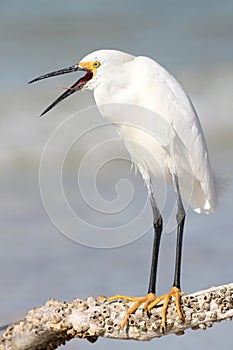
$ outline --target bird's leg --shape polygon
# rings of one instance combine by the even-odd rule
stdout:
[[[181,265],[182,248],[183,238],[183,234],[185,219],[185,211],[183,205],[179,188],[178,179],[176,175],[173,175],[173,182],[174,182],[177,199],[177,206],[178,208],[176,217],[177,223],[177,234],[176,253],[175,268],[174,281],[173,286],[179,289],[180,289],[180,285]]]
[[[177,198],[177,206],[178,208],[176,217],[177,223],[177,237],[176,248],[175,269],[173,286],[172,290],[175,292],[176,309],[178,313],[179,318],[183,319],[183,317],[180,304],[181,286],[180,284],[181,266],[182,251],[183,237],[185,218],[185,210],[182,201],[179,187],[178,178],[174,173],[173,175],[173,180],[175,188],[175,190]]]
[[[155,293],[156,280],[158,260],[159,250],[162,231],[162,218],[160,213],[156,205],[155,199],[154,199],[152,186],[149,174],[146,174],[147,178],[145,179],[145,173],[143,177],[146,183],[148,190],[151,204],[153,213],[154,223],[154,238],[152,256],[151,270],[149,284],[148,293],[143,297],[132,297],[120,295],[115,295],[107,300],[112,301],[118,299],[124,299],[135,302],[131,308],[126,313],[122,323],[122,328],[124,328],[127,323],[130,316],[135,311],[144,303],[143,309],[148,311],[148,306],[157,300]]]
[[[150,179],[148,186],[148,189],[150,197],[151,207],[152,205],[153,217],[154,237],[153,246],[152,257],[151,266],[151,270],[149,284],[148,293],[152,293],[155,294],[156,288],[156,281],[158,262],[160,243],[162,233],[163,221],[159,209],[158,209],[154,198],[152,184]]]
[[[183,205],[179,188],[178,180],[177,176],[173,174],[173,179],[177,200],[177,206],[178,208],[176,217],[177,223],[177,234],[176,251],[175,266],[175,270],[173,286],[170,292],[159,297],[147,307],[149,311],[161,301],[164,300],[164,303],[162,309],[162,328],[165,329],[166,325],[166,316],[168,305],[170,300],[174,295],[175,299],[175,303],[177,312],[180,319],[184,318],[183,317],[181,309],[180,300],[181,293],[180,288],[181,261],[182,251],[183,233],[185,218],[185,211]]]
[[[176,175],[173,175],[173,179],[177,200],[177,206],[178,208],[176,217],[177,223],[177,236],[176,251],[175,270],[173,287],[169,293],[156,297],[155,293],[156,287],[156,280],[158,261],[160,243],[162,232],[162,226],[163,224],[161,215],[156,205],[155,199],[154,199],[152,186],[150,178],[146,180],[148,191],[150,196],[150,200],[153,212],[154,222],[154,240],[153,245],[151,269],[148,292],[147,296],[141,297],[132,297],[117,295],[108,299],[111,301],[120,298],[135,302],[134,304],[127,312],[122,323],[122,328],[126,325],[131,314],[134,312],[144,303],[143,309],[149,311],[163,301],[162,314],[162,329],[165,330],[166,326],[166,316],[170,300],[174,297],[176,308],[179,318],[183,319],[180,302],[181,291],[180,290],[180,283],[181,261],[182,249],[183,233],[185,218],[185,211],[183,205],[179,188],[178,179]]]

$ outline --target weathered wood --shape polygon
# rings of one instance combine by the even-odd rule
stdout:
[[[5,333],[0,338],[0,350],[24,350],[55,349],[60,345],[73,338],[84,338],[92,342],[96,341],[98,337],[112,338],[117,339],[131,339],[143,341],[173,333],[178,335],[182,335],[186,329],[205,329],[212,326],[214,322],[219,322],[223,320],[231,320],[233,315],[233,282],[231,284],[215,287],[189,295],[185,295],[181,297],[181,303],[184,317],[183,321],[178,318],[173,301],[169,306],[167,317],[167,327],[164,334],[161,329],[161,305],[151,310],[150,316],[141,307],[130,317],[128,326],[123,329],[120,327],[126,311],[133,303],[123,300],[109,303],[105,297],[100,297],[96,300],[91,297],[86,300],[76,299],[70,303],[57,301],[52,299],[47,301],[45,305],[34,309],[29,312],[23,320],[8,327]]]

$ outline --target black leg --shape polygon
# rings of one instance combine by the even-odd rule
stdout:
[[[183,237],[183,233],[185,218],[185,211],[183,205],[179,188],[178,178],[177,176],[173,174],[173,181],[177,198],[177,206],[178,208],[176,217],[177,223],[177,234],[176,253],[175,268],[174,281],[173,286],[178,288],[179,290],[180,288],[180,283],[181,267],[182,247]]]
[[[154,293],[155,295],[156,287],[156,279],[158,263],[159,250],[162,231],[163,221],[160,213],[156,205],[156,203],[153,194],[153,190],[152,185],[150,180],[149,182],[148,191],[149,191],[151,206],[152,206],[153,216],[154,235],[153,246],[152,255],[151,268],[149,284],[148,293]]]

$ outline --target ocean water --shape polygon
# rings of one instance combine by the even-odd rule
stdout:
[[[27,81],[41,74],[74,64],[88,52],[101,48],[113,48],[156,59],[176,76],[190,96],[198,112],[206,137],[213,167],[221,178],[227,179],[227,190],[221,195],[216,213],[212,215],[197,215],[188,209],[183,257],[182,288],[187,293],[232,281],[232,257],[233,247],[232,222],[233,186],[231,180],[233,172],[233,106],[232,97],[233,75],[233,2],[228,0],[218,1],[165,1],[161,2],[124,0],[110,2],[105,0],[89,1],[13,1],[1,2],[0,20],[1,66],[0,164],[1,168],[0,185],[1,198],[0,205],[1,224],[0,265],[0,323],[4,324],[22,318],[30,308],[42,304],[50,297],[66,300],[79,297],[117,294],[142,295],[146,292],[149,275],[152,234],[150,227],[152,219],[146,191],[142,180],[131,168],[128,155],[114,129],[109,125],[102,125],[102,119],[94,107],[93,95],[89,92],[79,93],[65,101],[43,118],[38,118],[39,114],[62,92],[62,88],[71,85],[77,78],[73,74],[27,86]],[[231,322],[225,322],[205,331],[189,331],[183,337],[169,336],[146,343],[129,342],[120,344],[126,348],[153,348],[158,345],[161,349],[217,349],[221,346],[230,347],[233,342]],[[160,258],[158,285],[158,292],[163,293],[170,288],[173,276],[175,235],[164,233]],[[100,339],[93,346],[98,349],[119,348],[119,342]],[[165,218],[169,218],[171,205],[174,201],[172,191],[168,189],[168,198],[163,211]],[[66,349],[89,348],[88,342],[74,340],[65,346]]]

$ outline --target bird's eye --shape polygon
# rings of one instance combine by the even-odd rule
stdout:
[[[98,68],[100,66],[100,62],[99,61],[95,61],[93,64],[94,69],[95,68]]]

